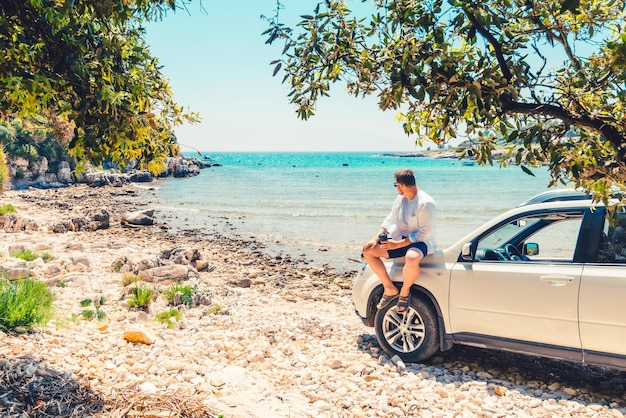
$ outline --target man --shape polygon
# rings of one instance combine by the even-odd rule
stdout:
[[[408,308],[411,287],[415,282],[420,272],[420,263],[426,255],[434,253],[435,249],[435,234],[436,204],[433,198],[416,186],[415,177],[411,169],[397,171],[394,175],[395,179],[394,185],[399,194],[395,200],[391,211],[382,224],[376,237],[366,243],[362,250],[364,258],[381,281],[385,291],[377,307],[381,310],[397,297],[398,299],[396,309],[397,313],[404,313]],[[382,259],[404,257],[405,263],[403,270],[403,283],[399,292],[389,276]],[[388,234],[390,239],[384,240]]]

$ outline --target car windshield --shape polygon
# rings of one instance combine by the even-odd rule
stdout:
[[[572,260],[575,250],[583,214],[581,210],[574,212],[554,212],[529,215],[511,220],[481,237],[477,244],[477,256],[482,259],[493,259],[493,250],[504,249],[507,244],[513,245],[521,254],[524,250],[524,244],[531,240],[534,244],[535,251],[541,253],[540,257],[533,257],[533,259]]]
[[[503,246],[511,241],[513,237],[524,231],[524,229],[531,227],[541,220],[541,218],[523,218],[509,223],[487,235],[480,240],[478,250],[483,250],[487,248],[498,248]]]

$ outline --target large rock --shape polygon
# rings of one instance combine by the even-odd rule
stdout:
[[[35,161],[31,162],[29,166],[29,170],[33,178],[43,178],[47,172],[49,167],[47,157],[41,157]]]
[[[148,210],[143,210],[131,212],[127,212],[122,215],[121,223],[125,224],[138,225],[146,226],[154,224],[154,209]]]
[[[64,233],[70,231],[76,232],[77,231],[94,231],[100,229],[105,229],[109,227],[110,223],[110,215],[108,211],[104,209],[95,209],[85,213],[82,217],[58,222],[52,225],[52,231],[56,233]]]
[[[13,233],[30,230],[31,231],[36,231],[40,229],[37,223],[27,219],[14,215],[2,215],[0,218],[0,229],[2,229],[8,233]]]
[[[172,176],[175,177],[188,177],[198,175],[200,172],[200,167],[198,164],[198,160],[189,158],[181,157],[176,157],[172,158],[169,158],[166,160],[165,169],[160,175],[160,177]]]
[[[56,174],[57,180],[58,182],[66,184],[72,183],[75,179],[72,173],[71,168],[69,163],[65,161],[59,162],[59,167]]]
[[[138,171],[131,174],[129,178],[131,182],[140,183],[148,182],[152,182],[154,179],[154,177],[152,173],[142,171]]]
[[[197,249],[176,248],[172,250],[166,250],[162,251],[161,255],[161,259],[168,260],[173,263],[178,264],[183,264],[188,265],[200,259],[201,257],[200,251]]]
[[[197,272],[193,267],[184,265],[167,265],[141,271],[138,275],[141,279],[147,282],[153,282],[174,281],[187,280],[191,277],[197,277]]]
[[[97,187],[108,186],[120,187],[129,182],[128,178],[124,175],[118,173],[112,172],[99,171],[95,172],[85,173],[80,180],[85,183],[93,187]]]
[[[26,262],[22,260],[16,260],[14,261],[8,261],[0,264],[0,277],[5,277],[10,280],[15,280],[27,278],[31,275]]]

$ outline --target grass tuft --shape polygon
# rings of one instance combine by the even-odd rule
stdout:
[[[13,257],[21,259],[25,261],[32,261],[38,258],[42,258],[45,263],[53,259],[52,255],[46,252],[46,253],[39,254],[29,249],[17,252],[11,254]]]
[[[192,286],[187,285],[183,285],[177,282],[176,283],[172,283],[168,289],[164,291],[164,296],[167,301],[169,305],[175,306],[184,305],[191,307],[194,305],[194,290]]]
[[[52,316],[52,303],[55,299],[48,289],[45,283],[39,282],[32,279],[23,279],[16,281],[0,280],[0,329],[6,332],[13,332],[18,328],[23,328],[30,329],[36,325],[45,325]]]
[[[7,204],[0,206],[0,216],[6,215],[9,214],[15,214],[16,212],[16,210],[14,206],[10,204]]]
[[[170,310],[158,313],[155,317],[156,321],[167,325],[168,328],[173,328],[174,324],[175,324],[174,320],[179,321],[182,319],[182,314],[175,308],[170,309]]]
[[[123,274],[121,281],[122,286],[125,287],[131,284],[135,284],[142,281],[142,279],[138,276],[129,272],[127,272]]]
[[[154,290],[148,287],[142,285],[136,287],[132,290],[130,295],[127,301],[132,308],[141,309],[147,309],[154,295]]]

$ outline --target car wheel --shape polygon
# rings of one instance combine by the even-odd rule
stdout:
[[[439,349],[439,335],[436,314],[431,304],[419,297],[411,296],[408,309],[402,314],[397,313],[395,303],[391,303],[376,313],[375,322],[375,334],[381,348],[391,357],[397,355],[405,362],[416,362],[424,360],[435,354]]]

